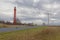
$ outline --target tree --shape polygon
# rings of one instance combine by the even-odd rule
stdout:
[[[43,27],[44,26],[47,24],[43,23]]]
[[[0,21],[0,23],[6,23],[4,21]]]
[[[21,24],[21,22],[17,17],[16,22],[17,24]]]

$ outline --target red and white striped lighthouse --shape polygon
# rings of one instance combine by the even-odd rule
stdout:
[[[13,24],[16,24],[16,7],[14,7],[14,17]]]

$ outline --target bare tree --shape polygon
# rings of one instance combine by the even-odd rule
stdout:
[[[21,22],[17,17],[16,22],[17,24],[21,24]]]

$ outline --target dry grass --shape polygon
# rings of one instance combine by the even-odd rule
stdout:
[[[38,40],[60,40],[60,39],[58,39],[58,36],[60,38],[60,36],[57,35],[60,35],[60,32],[59,31],[60,27],[59,30],[57,27],[50,27],[48,28],[43,30],[35,35],[34,37]]]
[[[5,28],[9,26],[5,24],[0,24],[0,28]]]

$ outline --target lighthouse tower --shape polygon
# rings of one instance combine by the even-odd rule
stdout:
[[[16,7],[14,7],[14,15],[13,24],[16,25]]]

